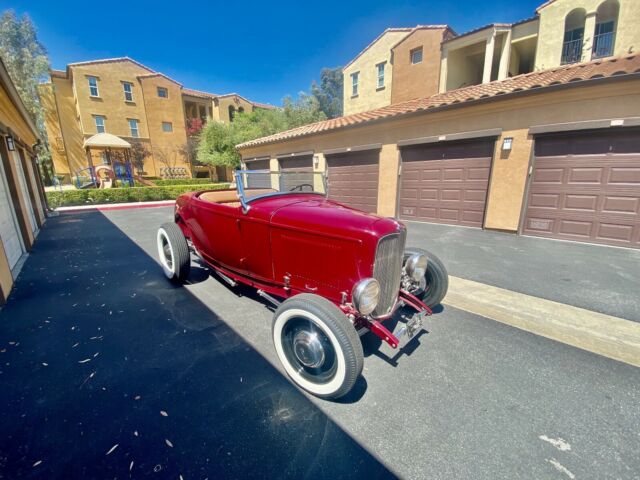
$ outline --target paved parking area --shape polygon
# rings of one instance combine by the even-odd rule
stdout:
[[[340,402],[327,402],[303,395],[284,378],[269,338],[272,310],[248,289],[230,289],[196,264],[189,285],[175,288],[165,280],[155,260],[155,228],[171,218],[171,208],[148,209],[64,214],[47,222],[7,304],[0,312],[0,430],[0,478],[120,478],[152,476],[159,478],[279,477],[298,478],[552,478],[625,478],[633,478],[640,469],[637,447],[640,428],[640,370],[449,307],[429,319],[426,332],[404,353],[391,359],[373,338],[365,338],[365,371],[353,394]],[[455,275],[470,257],[442,255]]]
[[[462,227],[416,222],[406,222],[408,229],[408,245],[419,246],[432,251],[444,260],[450,274],[464,278],[630,320],[640,321],[640,250],[602,246],[522,236],[506,233]]]

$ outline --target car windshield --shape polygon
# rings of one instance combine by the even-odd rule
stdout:
[[[314,193],[326,195],[327,191],[326,180],[326,175],[322,172],[315,172],[308,170],[292,170],[278,171],[256,170],[236,170],[235,177],[238,193],[243,203],[247,203],[261,197],[275,195],[281,195],[295,193]]]

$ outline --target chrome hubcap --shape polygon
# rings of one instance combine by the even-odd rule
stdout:
[[[310,368],[318,368],[325,362],[325,352],[321,341],[317,333],[304,330],[300,330],[295,335],[293,339],[293,351],[298,361],[303,365]]]

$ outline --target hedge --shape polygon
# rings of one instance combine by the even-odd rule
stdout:
[[[49,205],[52,209],[62,206],[71,206],[97,204],[137,202],[168,200],[174,200],[182,193],[199,190],[218,190],[230,187],[228,183],[218,183],[210,184],[168,186],[156,187],[141,187],[98,189],[87,189],[77,190],[55,191],[46,192]]]
[[[211,184],[211,178],[190,178],[188,179],[168,179],[150,180],[158,186],[165,186],[186,185],[190,185]]]

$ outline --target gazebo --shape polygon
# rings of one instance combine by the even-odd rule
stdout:
[[[101,166],[94,166],[91,152],[94,148],[105,151],[105,158],[104,167],[108,167],[113,174],[114,179],[129,183],[130,185],[134,185],[131,163],[131,156],[130,154],[131,144],[125,140],[115,135],[108,133],[98,133],[85,140],[82,146],[85,148],[88,164],[88,170],[90,182],[77,187],[97,186],[96,169]],[[83,177],[80,170],[76,175],[78,184],[81,184],[80,178]]]

